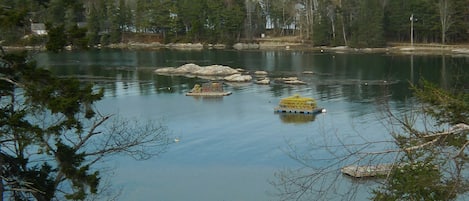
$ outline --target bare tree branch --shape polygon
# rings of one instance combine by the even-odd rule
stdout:
[[[464,151],[468,146],[469,144],[469,140],[466,140],[465,144],[461,147],[459,151],[452,157],[454,158],[459,157],[463,155]]]
[[[96,132],[94,131],[112,116],[113,115],[107,115],[109,116],[104,116],[100,119],[97,120],[97,122],[94,122],[90,130],[87,135],[83,138],[79,134],[80,138],[79,136],[80,141],[72,148],[76,150],[77,150],[81,148],[91,137],[100,133],[101,132]]]
[[[24,87],[24,85],[22,85],[22,84],[11,79],[6,77],[0,77],[0,80],[2,80],[14,85],[21,87]]]

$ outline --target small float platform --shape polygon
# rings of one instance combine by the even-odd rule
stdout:
[[[326,111],[326,109],[324,108],[319,108],[311,110],[303,110],[287,108],[278,107],[273,110],[277,113],[289,113],[306,114],[316,114],[325,113]]]
[[[356,178],[360,178],[371,177],[388,175],[391,171],[394,165],[390,164],[381,164],[379,165],[367,165],[363,166],[351,165],[341,168],[341,172],[346,175]]]
[[[315,99],[307,97],[301,97],[300,95],[296,94],[295,95],[285,98],[281,99],[279,104],[278,107],[274,107],[274,111],[278,113],[288,113],[307,114],[317,114],[326,112],[327,111],[323,108],[318,108]]]
[[[189,92],[185,94],[187,95],[185,96],[227,96],[232,94],[232,92],[199,92],[201,93],[193,92]]]
[[[195,84],[193,88],[190,92],[186,93],[186,96],[207,96],[212,97],[223,96],[227,96],[232,94],[232,92],[223,90],[223,84],[221,83],[215,82],[211,82],[209,83],[203,83],[202,85],[196,84]]]

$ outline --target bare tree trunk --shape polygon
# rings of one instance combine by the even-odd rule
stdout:
[[[284,36],[285,24],[286,19],[285,18],[285,5],[283,5],[282,8],[282,21],[281,34],[279,35]]]
[[[341,21],[342,27],[342,32],[345,46],[348,46],[348,44],[345,28],[344,18],[345,17],[341,16],[342,20],[341,19],[342,23]]]
[[[335,28],[335,19],[336,15],[334,6],[333,5],[329,5],[327,8],[327,15],[329,18],[331,22],[332,35],[334,42],[336,37]]]
[[[246,38],[250,41],[251,41],[253,37],[252,24],[252,20],[253,6],[253,2],[250,0],[245,0],[246,10],[247,20],[246,22],[248,26],[246,29],[245,34]]]
[[[312,18],[312,0],[309,0],[308,3],[306,17],[307,15],[307,23],[306,25],[307,29],[306,27],[307,33],[306,32],[307,36],[307,39],[310,39],[311,35],[310,30],[312,26],[312,22],[310,21],[312,21],[311,16]]]
[[[318,1],[316,0],[311,0],[310,2],[311,7],[310,11],[311,17],[310,28],[311,26],[311,38],[315,37],[314,36],[314,21],[315,23],[314,14],[315,14],[314,11],[317,10],[318,6]]]
[[[340,13],[341,24],[342,28],[342,33],[344,41],[344,45],[347,46],[348,46],[347,36],[346,36],[345,21],[344,23],[345,19],[343,15],[343,13]],[[342,11],[342,0],[339,0],[338,7],[339,5],[339,9],[340,7]]]
[[[451,14],[450,7],[448,4],[448,0],[439,0],[438,5],[440,14],[441,32],[441,37],[442,44],[445,44],[446,42],[446,33],[449,29],[451,25]]]

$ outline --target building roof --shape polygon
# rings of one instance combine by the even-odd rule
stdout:
[[[46,30],[46,27],[44,23],[31,23],[31,29],[32,31],[39,30]]]

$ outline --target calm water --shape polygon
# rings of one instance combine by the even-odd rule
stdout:
[[[275,180],[274,173],[282,169],[300,167],[285,154],[289,143],[299,150],[308,150],[308,144],[337,144],[339,140],[354,143],[389,139],[376,104],[386,94],[394,111],[406,111],[410,107],[407,103],[411,98],[408,82],[417,82],[419,78],[424,77],[442,86],[450,87],[456,75],[460,75],[469,69],[469,58],[459,57],[364,54],[347,54],[281,51],[167,51],[136,51],[102,50],[88,52],[40,53],[35,56],[39,64],[62,76],[79,76],[85,80],[91,80],[106,89],[106,98],[98,105],[103,112],[114,113],[130,118],[158,120],[163,122],[169,129],[173,137],[181,139],[179,143],[172,144],[166,153],[146,161],[135,161],[124,158],[116,158],[106,163],[115,170],[110,182],[123,189],[120,200],[153,200],[256,201],[279,200],[273,194],[277,193],[269,181]],[[269,86],[250,84],[225,84],[225,90],[234,92],[231,96],[220,98],[196,98],[183,95],[195,85],[204,79],[156,75],[152,71],[158,68],[172,66],[177,67],[186,63],[194,63],[200,65],[220,64],[249,71],[264,70],[274,77],[287,76],[298,76],[301,80],[306,81],[307,85],[292,86],[273,83]],[[307,116],[289,116],[274,114],[273,109],[280,99],[295,94],[316,98],[319,106],[326,108],[328,112],[312,118]],[[314,150],[316,155],[327,157],[331,155],[324,150]],[[365,189],[358,200],[368,198]],[[349,178],[341,177],[344,183],[351,182]],[[318,161],[314,165],[320,166],[325,162]],[[302,74],[312,70],[314,74]],[[383,87],[384,81],[391,84]],[[370,147],[378,150],[383,147]]]

